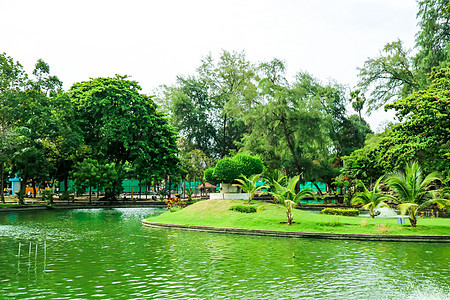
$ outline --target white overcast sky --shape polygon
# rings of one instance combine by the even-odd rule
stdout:
[[[367,58],[376,56],[386,43],[401,39],[409,49],[413,47],[416,30],[416,20],[417,6],[415,0],[196,0],[126,0],[71,0],[0,0],[0,50],[21,63],[30,73],[39,57],[49,64],[53,75],[57,75],[63,82],[66,90],[74,83],[94,77],[122,74],[130,75],[142,85],[144,93],[151,94],[160,85],[174,83],[177,75],[193,74],[200,63],[201,58],[209,53],[217,58],[222,49],[230,51],[245,51],[248,59],[253,62],[268,61],[275,57],[286,61],[290,78],[300,70],[306,71],[325,82],[329,78],[353,88],[357,81],[357,67],[361,67]],[[378,112],[367,118],[374,130],[385,120],[392,120],[391,114]]]

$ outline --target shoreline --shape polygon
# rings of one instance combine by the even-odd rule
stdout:
[[[369,234],[330,233],[308,232],[283,231],[252,229],[215,227],[194,225],[185,225],[151,222],[150,222],[143,219],[142,224],[147,227],[165,228],[196,231],[233,234],[267,236],[279,237],[302,238],[331,239],[338,240],[349,240],[372,241],[406,242],[422,242],[445,243],[450,243],[450,235],[447,236],[443,235],[385,235],[381,234],[377,235]]]
[[[94,209],[117,208],[146,208],[150,207],[161,208],[165,208],[166,204],[163,202],[156,202],[151,203],[123,203],[103,204],[99,204],[95,203],[91,205],[87,204],[57,204],[52,206],[42,205],[30,205],[14,206],[10,206],[0,207],[0,213],[3,213],[25,211],[63,209]]]

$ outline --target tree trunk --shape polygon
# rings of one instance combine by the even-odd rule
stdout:
[[[64,181],[64,193],[65,191],[67,195],[68,191],[68,178],[65,178]]]
[[[323,196],[323,194],[318,186],[316,182],[313,182],[314,185],[318,191],[319,195],[322,196]],[[328,202],[326,200],[323,201]]]
[[[287,223],[288,225],[292,225],[293,218],[292,214],[288,213],[287,214]]]
[[[23,177],[20,183],[20,189],[18,197],[18,204],[23,205],[24,203],[24,197],[26,194],[26,179],[28,175],[27,172],[27,165],[25,165],[23,172]],[[22,196],[20,195],[21,193],[22,195]]]
[[[1,180],[0,178],[2,190],[1,191],[1,202],[4,203],[5,203],[4,192],[4,164],[5,163],[1,162],[1,166],[0,168],[1,176],[0,174]]]
[[[90,185],[89,190],[89,200],[90,204],[92,200],[91,196],[92,194],[92,188]]]
[[[226,156],[226,130],[227,118],[227,114],[225,114],[224,117],[223,134],[223,139],[222,154],[222,158]]]
[[[417,225],[417,220],[418,219],[409,217],[410,223],[412,227],[416,227]]]
[[[34,179],[32,179],[32,183],[33,193],[33,198],[36,198],[36,183]]]
[[[294,148],[288,131],[285,123],[284,119],[280,121],[283,125],[283,128],[285,137],[288,144],[288,146],[293,157],[295,167],[297,171],[297,173],[299,176],[302,172],[301,168],[298,161],[297,157],[295,153],[295,149]]]
[[[168,199],[172,198],[171,197],[171,179],[169,176],[168,183],[169,183],[168,188]]]

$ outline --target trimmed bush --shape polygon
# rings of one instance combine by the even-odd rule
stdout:
[[[246,154],[239,154],[231,158],[224,158],[218,161],[215,168],[214,167],[213,178],[217,181],[227,183],[233,183],[238,178],[242,175],[249,177],[255,174],[260,174],[263,170],[263,164],[262,160],[258,157],[254,157]],[[206,180],[206,170],[204,174]]]
[[[252,175],[262,173],[263,169],[263,164],[262,160],[258,157],[254,157],[246,154],[239,154],[232,158],[236,163],[237,167],[242,175],[249,177]]]
[[[215,169],[213,168],[209,168],[204,171],[204,177],[205,181],[211,183],[215,183],[217,180],[215,174]]]
[[[321,211],[322,214],[333,215],[352,216],[358,216],[359,214],[359,210],[357,209],[349,209],[331,208],[326,208]]]
[[[223,158],[217,162],[214,173],[218,180],[222,182],[229,183],[233,183],[237,177],[238,178],[241,174],[241,173],[237,166],[236,162],[231,158]]]
[[[247,206],[241,205],[237,205],[232,207],[231,206],[230,210],[235,211],[237,211],[243,213],[256,213],[257,210],[255,206]]]

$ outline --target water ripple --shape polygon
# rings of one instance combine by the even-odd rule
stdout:
[[[212,299],[290,299],[294,298],[387,299],[397,298],[412,299],[448,299],[450,288],[447,278],[450,274],[450,251],[447,245],[416,243],[385,243],[298,239],[231,235],[148,228],[141,227],[140,219],[163,210],[151,209],[116,209],[102,210],[83,210],[24,213],[16,213],[13,217],[0,214],[0,269],[4,271],[0,276],[0,297],[28,299],[50,298],[55,299]],[[19,242],[22,248],[21,257],[17,256]],[[45,241],[47,253],[42,252]]]

